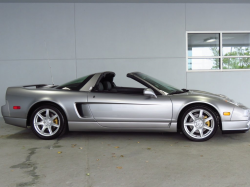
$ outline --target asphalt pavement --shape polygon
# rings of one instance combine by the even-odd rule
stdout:
[[[176,133],[140,133],[80,132],[70,132],[59,138],[54,140],[43,140],[39,139],[28,129],[21,128],[5,124],[2,117],[0,120],[0,186],[7,187],[35,186],[38,187],[57,187],[59,186],[66,187],[161,187],[188,186],[193,187],[200,186],[204,187],[209,186],[250,186],[250,133],[222,135],[220,129],[211,140],[198,143],[187,140],[182,134]]]

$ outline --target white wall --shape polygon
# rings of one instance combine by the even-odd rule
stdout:
[[[119,3],[115,4],[95,3],[91,4],[83,3],[0,3],[0,106],[5,103],[5,89],[10,86],[40,83],[52,83],[51,75],[55,84],[60,84],[77,77],[92,73],[108,70],[115,71],[117,75],[116,80],[117,85],[137,85],[126,77],[126,73],[134,71],[141,71],[163,80],[180,88],[194,88],[227,95],[250,106],[250,100],[248,96],[247,80],[250,71],[186,73],[186,31],[250,31],[250,27],[248,23],[250,4],[175,4],[163,3],[151,4],[139,3],[125,4]]]
[[[117,85],[124,85],[128,86],[131,84],[136,85],[126,77],[127,72],[140,71],[145,72],[169,82],[176,81],[177,86],[182,87],[186,87],[185,73],[185,69],[182,63],[185,57],[185,4],[121,4],[75,4],[76,44],[77,70],[77,76],[95,72],[108,70],[115,71],[117,75],[116,80]]]
[[[250,16],[250,4],[186,4],[186,30],[189,31],[250,31],[250,25],[248,19]],[[201,72],[197,73],[195,72],[187,73],[187,87],[197,89],[223,94],[250,107],[250,97],[249,99],[250,89],[249,84],[250,70],[244,71],[207,72]]]

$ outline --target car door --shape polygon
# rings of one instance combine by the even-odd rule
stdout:
[[[104,127],[113,128],[168,128],[171,121],[172,115],[172,103],[169,97],[161,95],[156,98],[153,98],[149,96],[143,95],[131,94],[111,93],[89,92],[88,95],[88,102],[91,111],[94,117],[99,124]]]

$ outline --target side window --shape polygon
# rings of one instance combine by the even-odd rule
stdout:
[[[94,75],[89,75],[87,76],[81,77],[72,81],[69,82],[61,85],[57,87],[57,89],[72,90],[73,90],[77,91],[87,83],[93,76]]]

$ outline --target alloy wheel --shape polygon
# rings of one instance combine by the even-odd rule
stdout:
[[[51,109],[46,108],[41,110],[40,110],[35,114],[33,122],[36,132],[43,136],[52,136],[56,134],[60,128],[60,119],[58,115],[55,111]]]
[[[213,131],[215,127],[215,122],[214,118],[210,112],[206,110],[202,109],[195,109],[187,113],[184,119],[184,129],[187,134],[191,137],[195,139],[204,139],[208,137]]]

